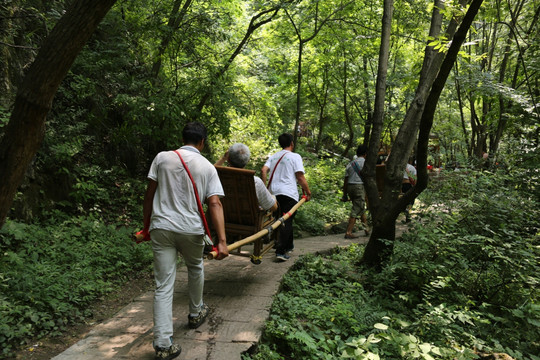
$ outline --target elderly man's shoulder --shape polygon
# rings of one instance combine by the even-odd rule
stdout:
[[[262,185],[264,188],[265,186],[261,178],[257,176],[254,176],[254,181],[256,185]]]

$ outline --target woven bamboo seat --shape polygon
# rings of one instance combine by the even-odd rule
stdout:
[[[276,221],[273,217],[271,212],[263,210],[259,207],[255,188],[254,179],[255,171],[230,167],[216,166],[217,171],[224,190],[225,196],[221,200],[223,206],[225,221],[225,227],[228,244],[252,235],[267,227]],[[238,253],[232,253],[236,255],[250,256],[254,259],[258,259],[272,247],[277,235],[280,231],[276,231],[271,234],[271,239],[265,238],[254,241],[253,255],[244,253],[239,249]],[[267,246],[263,249],[264,243]]]

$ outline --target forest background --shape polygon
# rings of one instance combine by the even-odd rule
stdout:
[[[297,216],[296,233],[323,234],[348,217],[347,205],[339,202],[344,167],[359,143],[368,143],[374,123],[374,105],[384,3],[377,1],[144,1],[116,1],[75,60],[56,93],[47,116],[43,141],[26,172],[0,233],[0,314],[0,345],[5,356],[34,337],[58,334],[69,324],[89,316],[85,308],[137,272],[151,272],[149,248],[133,246],[128,236],[141,227],[141,207],[148,166],[157,152],[177,148],[181,143],[181,128],[190,120],[205,122],[210,132],[205,156],[214,162],[235,141],[249,145],[252,155],[249,167],[258,171],[268,156],[279,148],[276,136],[285,131],[296,134],[297,150],[304,158],[313,198]],[[432,304],[426,313],[443,312],[442,318],[461,324],[456,332],[475,318],[480,307],[495,306],[486,322],[516,335],[484,341],[479,334],[455,341],[470,350],[484,347],[510,353],[517,358],[538,359],[539,292],[531,290],[538,281],[538,175],[540,131],[538,105],[540,1],[484,1],[470,29],[440,97],[434,119],[427,161],[445,183],[429,188],[422,201],[442,211],[428,222],[441,237],[457,242],[448,247],[456,250],[473,242],[478,257],[467,259],[451,253],[456,264],[479,265],[486,276],[466,285],[499,290],[453,300],[459,305],[448,313]],[[447,21],[466,12],[455,2],[396,1],[390,30],[388,68],[384,94],[383,125],[378,152],[388,153],[413,102],[426,46],[444,52],[448,47],[450,38],[429,36],[431,14],[435,3]],[[12,117],[16,96],[36,55],[71,1],[11,1],[0,3],[0,144],[6,144],[5,132]],[[430,263],[403,265],[399,245],[381,271],[415,267],[414,281],[393,277],[386,291],[397,284],[413,308],[429,303],[431,288],[460,288],[456,273],[433,275]],[[310,353],[310,338],[300,332],[286,340],[269,326],[268,336],[274,344],[284,344],[281,351]],[[342,334],[333,340],[326,332],[319,340],[344,356],[372,343],[351,340],[356,334]],[[485,214],[476,218],[481,230],[459,235],[466,215]],[[431,253],[427,233],[406,245]],[[376,335],[390,334],[387,325],[374,320]],[[359,351],[366,356],[383,350],[372,348]],[[449,216],[444,229],[439,228],[441,216]],[[432,346],[419,355],[435,356]],[[432,199],[434,191],[444,204]],[[463,190],[479,193],[477,199]],[[509,302],[494,304],[494,298]],[[0,148],[2,160],[7,148]]]

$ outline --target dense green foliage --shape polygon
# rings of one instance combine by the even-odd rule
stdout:
[[[210,134],[205,155],[213,162],[234,142],[245,142],[253,153],[248,167],[258,171],[270,154],[278,150],[277,137],[282,131],[292,132],[297,111],[301,120],[297,150],[303,157],[313,198],[296,216],[295,233],[325,234],[329,225],[346,220],[348,205],[339,202],[345,160],[369,132],[380,34],[381,1],[202,1],[117,1],[73,65],[59,89],[47,119],[45,139],[20,187],[7,223],[0,232],[0,346],[4,355],[34,336],[59,333],[65,325],[87,316],[84,308],[124,280],[131,271],[148,271],[149,248],[133,246],[127,236],[141,226],[141,207],[146,171],[157,152],[180,146],[182,125],[195,119],[206,123]],[[466,166],[507,169],[509,174],[469,173],[467,177],[451,176],[422,197],[427,209],[421,212],[421,225],[396,243],[394,257],[381,274],[367,274],[353,266],[363,249],[354,247],[329,259],[305,258],[297,268],[311,269],[285,279],[284,289],[300,293],[294,302],[286,292],[280,295],[266,336],[276,342],[276,351],[303,356],[342,356],[361,348],[390,357],[400,354],[446,356],[462,346],[465,359],[474,346],[504,350],[514,355],[535,353],[538,312],[533,282],[538,280],[538,234],[539,164],[538,78],[539,58],[538,1],[486,1],[438,104],[429,162],[447,169]],[[0,4],[0,140],[10,118],[17,89],[41,45],[70,1],[11,0]],[[383,144],[391,146],[415,91],[426,41],[442,49],[449,38],[427,39],[431,4],[396,0],[385,105]],[[296,103],[299,38],[308,39],[323,19],[328,19],[314,38],[303,44],[300,104]],[[271,19],[252,34],[236,55],[231,57],[244,38],[249,21],[264,11],[273,9],[261,19]],[[456,1],[445,1],[445,22],[451,13],[462,13]],[[327,305],[311,295],[330,287]],[[279,308],[289,308],[290,318],[276,317]],[[490,153],[488,165],[481,160],[482,150]],[[281,358],[270,350],[259,358]],[[320,287],[314,289],[298,287],[312,283]]]
[[[327,151],[349,157],[368,131],[373,103],[379,41],[381,5],[378,1],[235,1],[188,2],[168,0],[157,2],[131,0],[116,3],[76,60],[58,91],[47,119],[46,139],[32,166],[10,218],[24,220],[40,217],[42,210],[70,207],[89,209],[96,193],[104,197],[105,184],[125,173],[142,180],[152,158],[160,151],[178,146],[181,141],[180,130],[187,121],[200,120],[208,126],[212,146],[206,154],[215,159],[232,140],[247,142],[255,156],[252,168],[260,169],[261,162],[277,147],[276,138],[283,131],[293,132],[297,111],[300,117],[299,151],[321,153]],[[515,0],[515,5],[485,0],[470,40],[462,50],[456,68],[443,93],[433,130],[440,147],[430,155],[430,162],[446,166],[464,165],[477,155],[472,150],[489,150],[492,159],[503,160],[515,148],[538,146],[538,111],[531,85],[538,81],[538,27],[534,3]],[[10,116],[16,91],[26,66],[31,63],[44,39],[64,11],[66,1],[13,0],[0,7],[0,77],[0,129],[0,138]],[[414,93],[427,36],[431,5],[396,1],[392,35],[392,45],[387,88],[383,143],[391,145]],[[302,55],[302,89],[299,105],[295,100],[298,83],[298,35],[306,40],[323,20],[327,20],[313,39],[304,44]],[[270,11],[258,21],[269,20],[246,38],[249,21],[265,11]],[[444,17],[464,11],[451,1],[447,1]],[[513,32],[519,37],[521,43],[505,42]],[[439,47],[449,39],[428,39]],[[512,31],[501,23],[517,22]],[[494,139],[500,129],[501,140]],[[23,188],[32,182],[33,189]]]
[[[307,154],[303,154],[306,171],[306,175],[313,197],[313,201],[305,203],[295,217],[295,221],[294,226],[296,231],[303,231],[313,235],[323,235],[329,231],[328,225],[338,223],[344,221],[348,218],[348,211],[350,204],[345,204],[340,201],[341,191],[345,169],[347,163],[346,159],[340,158],[333,158],[321,160],[314,156]]]
[[[422,197],[416,222],[409,231],[396,241],[394,255],[379,274],[358,266],[363,247],[355,245],[328,256],[304,256],[283,279],[281,291],[274,301],[262,344],[253,359],[321,359],[349,358],[358,359],[472,359],[477,357],[474,352],[504,352],[516,359],[540,359],[540,289],[539,285],[540,227],[538,222],[540,205],[534,191],[520,191],[521,169],[506,174],[481,172],[449,173]],[[537,192],[538,181],[536,177],[534,186]]]
[[[152,257],[149,247],[134,245],[130,238],[133,229],[104,224],[99,217],[69,217],[60,213],[54,213],[48,222],[36,224],[25,224],[8,221],[0,232],[0,252],[2,256],[0,264],[0,283],[2,290],[0,297],[0,346],[2,350],[0,357],[8,355],[15,348],[31,338],[60,334],[67,325],[76,323],[91,315],[87,311],[88,306],[96,301],[116,287],[126,281],[129,275],[141,270],[149,271]]]

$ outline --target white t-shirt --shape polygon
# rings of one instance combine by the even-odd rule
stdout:
[[[270,169],[267,176],[269,182],[275,170],[269,189],[270,193],[274,195],[284,195],[296,200],[299,201],[299,193],[297,187],[296,173],[298,172],[305,173],[302,160],[300,155],[287,150],[281,150],[273,155],[266,161],[265,165]],[[283,157],[276,168],[276,164],[283,155]]]
[[[345,176],[348,177],[347,183],[352,185],[355,184],[363,184],[361,177],[360,177],[352,164],[353,164],[354,161],[358,165],[358,169],[361,171],[363,167],[365,162],[365,158],[363,157],[359,157],[352,161],[347,164],[345,172]]]
[[[409,179],[409,177],[407,171],[413,176],[416,177],[417,173],[417,172],[416,168],[412,165],[411,164],[407,164],[406,169],[404,172],[403,179]]]
[[[274,196],[270,194],[270,193],[260,178],[254,175],[254,179],[256,194],[260,207],[264,209],[264,210],[268,210],[275,204],[276,200]]]
[[[161,229],[189,235],[201,235],[205,232],[198,208],[196,199],[191,181],[178,155],[173,151],[165,151],[160,153],[154,158],[148,174],[148,178],[157,181],[158,185],[154,196],[150,229]],[[212,195],[224,196],[224,192],[215,167],[192,146],[182,146],[179,151],[191,174],[197,187],[200,201],[204,203]]]

